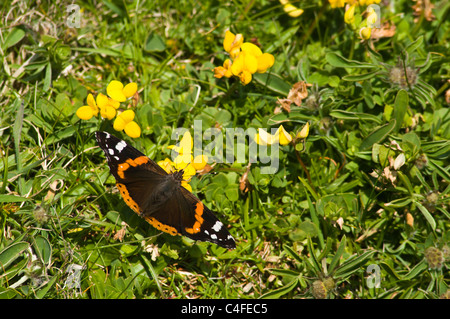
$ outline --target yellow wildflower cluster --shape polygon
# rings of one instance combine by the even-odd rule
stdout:
[[[285,128],[281,125],[277,130],[274,135],[271,134],[264,130],[260,128],[257,133],[255,137],[255,142],[260,145],[271,145],[277,143],[281,145],[287,145],[293,141],[292,135],[284,129]],[[295,140],[304,140],[309,134],[309,122],[307,122],[300,132],[295,135]]]
[[[371,37],[372,30],[375,26],[379,18],[380,18],[375,10],[371,4],[379,4],[382,0],[328,0],[332,8],[338,8],[346,6],[346,10],[344,15],[344,19],[345,23],[349,25],[353,30],[359,30],[359,34],[362,39],[366,40]],[[356,19],[355,13],[357,9],[362,12],[361,15],[365,15],[365,19]],[[364,11],[360,8],[365,6],[368,6]]]
[[[254,73],[263,73],[274,64],[274,56],[268,53],[263,53],[259,47],[254,44],[249,42],[244,42],[243,34],[234,34],[227,29],[223,44],[224,50],[230,55],[231,59],[226,59],[222,66],[214,68],[214,76],[217,78],[237,76],[244,85],[248,84],[251,80]]]
[[[354,5],[367,6],[373,4],[378,4],[382,1],[380,0],[328,0],[332,8],[344,7],[346,5],[344,4]]]
[[[122,112],[118,112],[121,102],[125,102],[129,98],[135,95],[137,91],[137,84],[133,82],[128,84],[125,87],[120,81],[112,80],[106,88],[107,95],[99,93],[95,100],[92,94],[89,94],[87,98],[87,105],[81,107],[76,111],[76,115],[83,120],[88,120],[95,116],[100,112],[101,117],[110,120],[116,117],[113,126],[116,131],[120,131],[124,130],[127,135],[133,138],[139,137],[141,133],[141,130],[138,124],[134,121],[135,113],[133,110],[129,109]]]
[[[168,147],[178,153],[173,162],[170,158],[167,158],[158,162],[158,165],[164,169],[168,173],[173,173],[177,171],[183,170],[183,179],[181,183],[182,186],[191,192],[193,191],[189,183],[191,179],[196,173],[196,171],[200,171],[204,169],[208,161],[208,157],[204,155],[199,155],[194,158],[192,154],[193,144],[193,140],[191,135],[188,130],[183,136],[181,140],[178,145],[172,145]]]
[[[300,8],[295,7],[290,1],[286,0],[279,0],[279,2],[283,5],[283,9],[289,16],[293,17],[297,17],[303,14],[304,10]]]

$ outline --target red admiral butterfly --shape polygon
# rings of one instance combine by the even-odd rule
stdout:
[[[105,153],[111,173],[115,177],[118,188],[126,204],[134,211],[156,228],[171,235],[183,235],[195,240],[208,241],[226,248],[236,248],[235,241],[226,228],[204,204],[195,196],[181,185],[183,170],[169,174],[155,162],[133,147],[129,145],[124,141],[106,132],[95,132],[96,138],[100,147]]]

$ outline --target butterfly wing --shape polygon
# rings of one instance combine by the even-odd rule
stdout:
[[[194,219],[190,218],[189,220],[183,221],[183,225],[190,225],[183,227],[182,234],[194,240],[207,241],[211,242],[223,247],[234,249],[236,246],[234,239],[220,220],[194,195],[183,187],[181,187],[180,190],[181,196],[184,200],[184,206],[191,210],[191,214],[187,215],[190,217],[194,215]],[[183,215],[181,217],[187,219],[187,216]]]
[[[125,142],[106,132],[96,132],[97,141],[105,154],[112,174],[116,179],[118,188],[125,202],[131,208],[148,222],[156,228],[172,235],[183,235],[195,240],[209,241],[227,248],[235,248],[235,243],[233,238],[225,227],[201,201],[186,189],[180,185],[180,174],[167,174],[162,168],[149,158],[139,151]]]

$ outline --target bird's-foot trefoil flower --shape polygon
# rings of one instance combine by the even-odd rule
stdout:
[[[133,82],[130,83],[125,86],[119,81],[115,80],[112,80],[107,87],[107,92],[108,96],[115,100],[119,102],[124,102],[128,98],[134,95],[137,91],[137,84]]]
[[[240,52],[240,47],[242,44],[244,39],[242,34],[238,34],[236,35],[231,32],[231,31],[227,30],[225,34],[225,38],[223,44],[224,50],[229,54],[232,59],[235,59]]]
[[[214,76],[217,78],[221,78],[225,76],[225,77],[230,78],[233,74],[231,70],[231,67],[232,63],[230,59],[226,59],[223,64],[223,67],[218,67],[214,68]]]
[[[285,0],[279,0],[279,1],[283,6],[283,10],[290,16],[295,18],[303,14],[304,10],[296,7],[289,2],[291,1]]]
[[[260,145],[271,145],[277,143],[281,145],[287,145],[292,141],[292,137],[290,133],[286,131],[282,125],[281,125],[273,135],[269,133],[265,130],[260,128],[257,133],[255,137],[255,142]]]
[[[97,115],[99,111],[99,109],[95,100],[92,94],[88,94],[87,101],[87,105],[81,107],[76,111],[76,115],[81,119],[84,120],[88,120]]]
[[[96,100],[97,102],[97,106],[99,107],[102,118],[105,118],[109,120],[113,119],[116,115],[118,109],[120,105],[120,102],[116,101],[101,93],[99,93]]]
[[[127,135],[133,138],[138,138],[141,134],[141,130],[138,124],[134,120],[135,114],[133,110],[126,110],[122,112],[118,112],[121,102],[125,102],[129,98],[135,95],[137,91],[137,84],[133,82],[128,84],[125,86],[119,81],[113,80],[108,85],[106,89],[108,96],[102,93],[98,94],[96,99],[94,99],[93,95],[89,94],[87,98],[87,105],[81,107],[76,111],[76,115],[83,120],[88,120],[95,116],[100,112],[101,117],[105,119],[111,120],[116,116],[113,126],[118,132],[124,130]]]
[[[214,68],[214,76],[217,78],[237,76],[244,85],[248,84],[252,79],[252,75],[257,72],[262,73],[266,72],[268,68],[272,67],[275,61],[274,56],[268,53],[263,53],[261,49],[253,43],[247,42],[243,42],[244,38],[241,34],[235,35],[227,29],[223,45],[226,52],[229,54],[231,59],[227,59],[222,66]]]
[[[168,148],[175,152],[175,157],[173,161],[167,158],[163,161],[159,161],[158,163],[166,172],[171,173],[178,171],[183,170],[183,179],[181,185],[191,192],[193,191],[189,183],[191,179],[196,173],[196,171],[200,171],[204,169],[208,161],[208,157],[204,155],[199,155],[194,158],[192,155],[193,144],[193,140],[191,134],[187,130],[180,141],[177,145],[170,145]]]
[[[117,116],[114,122],[113,126],[116,131],[120,131],[124,130],[127,135],[133,138],[138,138],[141,134],[141,130],[137,123],[134,120],[135,114],[133,110],[125,110]]]

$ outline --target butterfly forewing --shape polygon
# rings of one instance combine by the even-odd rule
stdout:
[[[127,205],[156,228],[172,235],[183,235],[195,240],[208,241],[227,248],[235,248],[234,240],[225,227],[215,216],[197,197],[181,186],[181,174],[168,174],[156,163],[142,153],[122,140],[106,132],[96,132],[96,137],[99,145],[105,154],[112,174],[116,179],[118,188]]]

